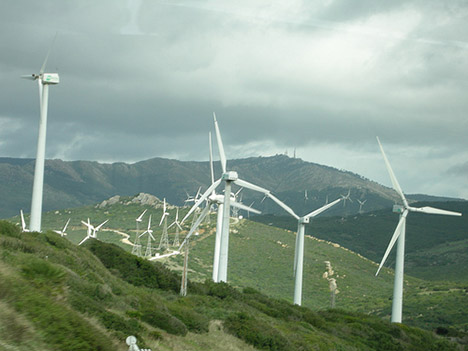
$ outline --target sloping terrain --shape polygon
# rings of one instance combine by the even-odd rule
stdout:
[[[90,239],[84,247],[79,247],[54,233],[20,233],[17,227],[4,221],[0,221],[0,330],[0,348],[7,350],[127,350],[124,339],[129,335],[136,335],[140,347],[150,347],[154,350],[322,350],[458,350],[457,345],[430,332],[402,325],[391,324],[376,317],[339,310],[312,311],[306,308],[292,305],[282,300],[272,299],[249,287],[239,291],[225,284],[203,283],[190,283],[187,298],[178,295],[180,276],[159,265],[131,255],[114,245]]]
[[[431,280],[448,280],[458,282],[468,282],[468,201],[458,202],[423,202],[414,204],[415,207],[428,206],[445,209],[462,213],[462,217],[440,216],[415,213],[410,213],[407,221],[405,255],[405,270],[408,274]],[[306,227],[306,232],[319,238],[332,241],[361,254],[374,261],[380,262],[392,235],[398,222],[398,215],[387,209],[346,217],[324,217],[316,218],[311,224]],[[254,216],[252,220],[274,225],[285,229],[296,230],[297,222],[292,217],[278,216]],[[385,266],[393,267],[395,255],[391,254]]]

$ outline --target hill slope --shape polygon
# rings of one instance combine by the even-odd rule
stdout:
[[[432,280],[448,280],[468,283],[468,202],[462,202],[424,202],[413,204],[417,207],[428,206],[445,209],[462,213],[462,217],[440,216],[411,213],[408,217],[407,223],[405,253],[405,273]],[[339,217],[319,217],[306,227],[306,232],[324,240],[330,240],[361,254],[374,261],[380,262],[392,235],[398,222],[398,214],[392,213],[390,209],[386,209],[343,218]],[[298,223],[290,216],[254,216],[251,220],[272,224],[279,227],[295,231]],[[386,266],[393,267],[394,263],[393,253],[388,260]]]
[[[53,233],[21,233],[11,224],[0,220],[0,321],[0,347],[7,350],[126,350],[125,337],[130,334],[136,335],[141,347],[166,350],[300,350],[456,350],[457,346],[428,332],[402,325],[391,324],[375,317],[335,310],[316,312],[278,300],[268,298],[252,289],[237,291],[225,284],[190,284],[190,295],[183,298],[177,294],[179,277],[158,264],[152,264],[131,255],[116,246],[93,240],[88,241],[85,247],[78,247]]]
[[[385,269],[379,277],[374,276],[377,267],[375,263],[333,243],[307,236],[305,248],[305,259],[303,304],[314,309],[326,309],[329,305],[328,282],[322,278],[325,268],[324,261],[330,261],[337,275],[336,277],[340,293],[337,297],[337,306],[344,309],[375,314],[389,319],[393,284],[393,275],[391,270]],[[292,301],[293,289],[292,261],[293,263],[296,223],[293,232],[246,220],[232,222],[232,233],[230,238],[229,281],[237,287],[253,287],[272,296]],[[441,326],[445,327],[454,326],[461,330],[466,329],[466,317],[463,311],[468,308],[468,297],[464,283],[429,282],[407,276],[405,286],[404,322],[431,329]],[[119,202],[105,206],[90,206],[47,213],[44,217],[44,227],[50,229],[59,229],[71,217],[68,239],[75,243],[80,242],[86,234],[85,228],[79,221],[90,216],[92,223],[100,223],[106,219],[110,219],[98,237],[102,240],[118,244],[127,251],[131,251],[132,247],[128,241],[122,242],[128,236],[133,243],[135,236],[135,220],[144,208],[148,210],[144,221],[152,214],[153,223],[157,223],[162,213],[161,203],[157,202],[154,206],[143,206],[133,202],[132,198],[121,198]],[[202,235],[192,242],[189,265],[191,278],[201,282],[211,277],[213,255],[215,218],[213,214],[210,223],[201,225]],[[182,255],[164,260],[168,266],[177,271],[181,271]],[[326,228],[325,223],[323,228],[326,234],[331,229],[353,227],[344,225],[342,219],[332,218],[337,227]],[[156,241],[153,245],[157,248],[163,229],[155,224],[153,228]],[[380,226],[379,217],[368,217],[373,220],[366,223],[365,227]],[[176,211],[171,208],[168,223],[173,221]],[[391,236],[394,224],[390,216],[388,223]],[[181,237],[187,232],[190,223],[185,223]],[[174,240],[174,232],[171,228],[169,234],[170,242]],[[188,209],[184,207],[179,214],[183,216]],[[316,229],[314,221],[308,228]],[[145,252],[146,239],[141,250]],[[383,252],[387,243],[382,243]],[[354,217],[344,220],[352,221]],[[147,226],[145,222],[140,228]]]

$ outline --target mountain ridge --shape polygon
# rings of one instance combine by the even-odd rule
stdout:
[[[182,205],[188,193],[195,194],[200,186],[205,190],[210,184],[210,173],[208,161],[182,161],[157,157],[133,163],[116,162],[112,163],[100,163],[96,161],[63,161],[58,159],[46,160],[45,166],[43,211],[80,206],[100,202],[114,195],[129,196],[142,192],[150,193],[177,205]],[[265,157],[253,157],[242,159],[228,160],[229,168],[238,172],[243,179],[270,190],[299,213],[306,212],[311,208],[323,205],[327,199],[332,200],[351,191],[351,198],[368,199],[363,210],[379,209],[391,206],[398,198],[393,190],[354,173],[281,155]],[[0,218],[12,217],[21,209],[29,212],[35,159],[2,158],[0,160],[0,195],[3,200],[0,206]],[[281,213],[282,210],[269,200],[262,201],[263,195],[243,190],[243,201],[247,203],[255,202],[258,209],[266,213]],[[336,208],[328,212],[335,215],[357,213],[360,206],[355,202],[349,204],[347,208]],[[215,178],[220,176],[219,164],[215,162]],[[304,197],[307,190],[308,198]]]

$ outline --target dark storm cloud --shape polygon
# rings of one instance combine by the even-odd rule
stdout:
[[[468,81],[466,34],[468,26],[463,20],[468,8],[463,2],[377,2],[365,1],[358,4],[335,0],[317,4],[300,1],[280,2],[139,1],[131,0],[74,3],[49,0],[39,4],[33,1],[9,1],[0,5],[0,73],[3,79],[0,97],[0,156],[34,157],[38,119],[37,84],[17,78],[38,71],[56,31],[58,35],[50,57],[47,69],[60,72],[61,84],[50,88],[49,125],[47,147],[48,157],[110,161],[135,161],[155,156],[189,159],[207,159],[207,132],[212,129],[212,112],[216,111],[229,158],[272,154],[297,147],[303,158],[362,173],[368,177],[386,182],[386,174],[378,170],[381,160],[375,145],[375,135],[379,135],[389,150],[402,153],[408,165],[417,158],[423,170],[444,170],[466,162],[468,146],[466,116],[468,101],[465,97]],[[463,180],[444,189],[442,179],[437,179],[437,190],[455,195]]]

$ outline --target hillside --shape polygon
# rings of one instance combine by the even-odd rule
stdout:
[[[303,307],[294,306],[282,300],[272,299],[251,288],[236,290],[225,284],[201,283],[189,283],[189,295],[181,298],[178,293],[180,277],[157,263],[151,263],[131,255],[114,245],[90,239],[84,247],[78,247],[54,233],[20,233],[16,227],[4,221],[0,222],[0,348],[7,350],[66,350],[73,351],[102,350],[126,350],[125,337],[132,334],[138,338],[140,347],[150,347],[154,350],[229,350],[233,351],[260,350],[458,350],[455,344],[430,332],[402,325],[391,324],[376,317],[339,310],[326,310],[315,312]],[[439,333],[452,334],[456,331],[440,328]]]
[[[468,202],[423,202],[414,204],[415,207],[430,206],[463,213],[462,217],[439,216],[416,213],[412,213],[408,216],[406,233],[405,258],[405,272],[416,277],[432,280],[448,280],[458,282],[468,282]],[[319,217],[306,227],[306,233],[313,235],[321,239],[333,241],[362,255],[376,262],[380,262],[392,235],[398,222],[398,214],[392,213],[390,209],[386,209],[347,217]],[[292,217],[264,215],[252,217],[252,220],[295,231],[298,223]],[[394,251],[387,260],[386,267],[394,267]]]
[[[156,158],[131,164],[121,163],[105,164],[87,161],[75,161],[47,160],[45,166],[45,178],[43,207],[45,211],[94,204],[115,195],[130,196],[142,192],[150,193],[177,205],[183,205],[187,192],[194,196],[200,186],[205,190],[209,185],[209,162],[187,162],[160,158]],[[292,158],[282,155],[270,157],[261,157],[233,160],[229,160],[229,169],[236,170],[243,179],[269,189],[301,215],[307,212],[311,208],[323,205],[327,199],[331,201],[350,190],[352,199],[367,200],[362,210],[367,211],[390,207],[397,198],[394,191],[353,173]],[[32,189],[34,160],[28,159],[0,158],[0,218],[6,218],[17,214],[20,208],[29,213]],[[242,191],[243,201],[249,204],[255,200],[255,207],[266,213],[283,214],[282,210],[270,200],[261,201],[264,196],[247,191]],[[357,213],[360,205],[355,201],[346,207],[337,207],[329,211],[326,215],[339,215]],[[218,161],[215,165],[216,176],[220,177],[220,169]]]
[[[330,261],[334,268],[340,293],[337,297],[337,306],[349,310],[378,315],[388,319],[390,314],[393,279],[392,271],[385,269],[379,277],[374,276],[377,264],[337,244],[307,236],[305,250],[304,296],[303,305],[315,309],[326,309],[329,305],[328,282],[322,278],[325,268],[324,261]],[[240,288],[252,287],[274,297],[292,301],[293,287],[292,264],[294,253],[295,232],[246,220],[232,222],[232,234],[230,240],[229,282]],[[127,237],[134,242],[135,232],[135,219],[144,209],[148,210],[146,216],[151,214],[153,218],[153,228],[156,241],[154,247],[158,246],[162,229],[157,225],[162,212],[160,203],[150,206],[132,202],[135,198],[120,198],[120,202],[105,206],[90,206],[47,213],[44,217],[44,229],[59,229],[71,217],[70,227],[67,238],[74,243],[80,242],[86,234],[85,228],[79,221],[89,217],[94,224],[110,219],[98,236],[101,240],[114,243],[128,251],[132,251],[132,246],[121,241]],[[432,330],[437,327],[455,327],[459,330],[464,330],[468,327],[464,310],[468,308],[468,300],[465,282],[433,282],[417,279],[407,276],[405,287],[404,322]],[[212,214],[210,223],[201,225],[201,235],[192,241],[189,265],[191,279],[201,282],[211,277],[211,271],[213,256],[215,218]],[[172,269],[180,272],[182,264],[182,255],[165,260],[165,264]],[[170,209],[169,224],[174,220],[175,210]],[[188,230],[190,223],[185,223],[181,237]],[[170,242],[174,240],[174,230],[169,230]],[[148,216],[144,220],[140,228],[145,228]],[[189,209],[181,209],[180,217]],[[314,221],[309,227],[314,228]]]

